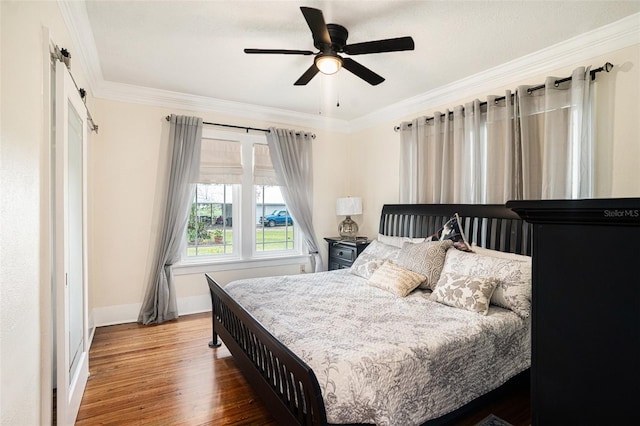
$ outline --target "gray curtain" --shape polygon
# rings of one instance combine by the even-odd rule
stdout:
[[[514,103],[510,91],[506,91],[503,101],[495,102],[496,97],[492,96],[484,107],[477,99],[462,105],[455,106],[452,111],[435,112],[432,117],[421,117],[401,124],[400,183],[400,203],[502,203],[516,196],[513,180],[517,160],[513,152],[518,136],[514,126]]]
[[[525,199],[571,199],[588,198],[593,196],[595,163],[593,138],[592,81],[590,77],[590,68],[580,67],[573,71],[571,80],[560,83],[558,77],[548,77],[545,81],[545,89],[530,91],[530,86],[521,86],[517,88],[522,140],[523,185]]]
[[[138,322],[145,324],[157,324],[178,318],[177,304],[172,270],[172,265],[181,259],[181,250],[185,241],[185,230],[194,193],[195,185],[199,172],[200,152],[202,128],[202,119],[197,117],[171,115],[170,122],[169,142],[172,146],[170,173],[164,217],[162,223],[162,232],[157,257],[152,267],[149,282],[138,318]]]
[[[588,198],[593,195],[595,161],[594,157],[592,95],[590,70],[580,67],[573,72],[571,80],[559,84],[557,77],[547,77],[544,89],[531,91],[529,86],[518,87],[515,96],[508,90],[498,102],[495,96],[489,96],[485,107],[477,100],[455,107],[452,112],[434,113],[433,118],[421,117],[400,124],[400,203],[503,203],[512,199],[565,199]]]
[[[312,145],[312,138],[310,134],[283,129],[270,128],[267,137],[271,160],[276,173],[278,185],[282,187],[282,195],[291,215],[303,233],[305,242],[311,255],[311,265],[314,271],[318,272],[323,270],[323,265],[319,252],[312,221],[313,201]]]

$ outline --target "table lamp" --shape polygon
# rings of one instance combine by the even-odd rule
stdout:
[[[362,201],[360,197],[345,197],[341,198],[338,198],[336,202],[336,215],[341,216],[347,216],[339,225],[338,230],[341,238],[351,240],[355,240],[358,232],[358,226],[356,222],[351,219],[351,215],[357,215],[362,214]]]

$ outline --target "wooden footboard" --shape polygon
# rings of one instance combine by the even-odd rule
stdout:
[[[276,339],[236,302],[225,291],[214,279],[206,275],[212,301],[212,315],[213,337],[210,347],[218,346],[218,335],[221,337],[247,379],[269,407],[272,414],[280,424],[327,425],[326,413],[318,381],[312,369],[291,351]]]

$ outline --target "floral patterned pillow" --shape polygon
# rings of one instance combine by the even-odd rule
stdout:
[[[400,297],[406,297],[412,291],[422,282],[427,278],[425,276],[401,267],[392,261],[386,260],[371,276],[367,283],[370,285],[392,293]]]
[[[443,267],[442,274],[452,273],[469,276],[495,278],[498,282],[497,286],[491,297],[491,303],[498,306],[512,310],[521,317],[529,317],[531,308],[531,274],[532,270],[531,261],[500,258],[456,250],[449,250],[446,256],[445,263]]]
[[[376,269],[377,269],[383,264],[386,259],[396,260],[400,251],[398,247],[393,246],[374,240],[362,252],[355,260],[350,269],[351,273],[367,279],[369,279]]]
[[[426,280],[420,284],[419,288],[433,290],[438,282],[442,268],[443,268],[447,250],[454,244],[449,240],[441,241],[424,242],[419,244],[405,243],[399,253],[397,263],[400,266],[426,276]]]
[[[479,313],[486,315],[488,311],[491,297],[495,290],[498,283],[498,279],[487,277],[467,276],[454,273],[442,273],[440,278],[431,296],[431,300],[451,306]]]

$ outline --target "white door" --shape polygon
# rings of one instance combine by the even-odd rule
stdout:
[[[56,339],[57,424],[63,426],[74,424],[88,377],[88,340],[86,234],[86,149],[87,127],[86,109],[64,64],[58,61],[56,65],[55,130],[55,259]]]

